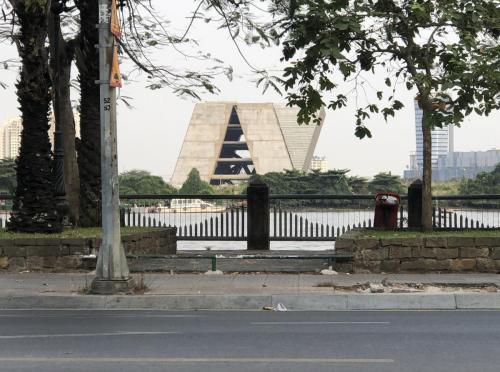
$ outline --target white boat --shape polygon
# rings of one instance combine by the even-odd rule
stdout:
[[[227,207],[222,205],[215,205],[207,202],[200,199],[171,199],[170,207],[159,205],[150,209],[150,212],[154,212],[173,213],[191,213],[222,212],[227,210]]]

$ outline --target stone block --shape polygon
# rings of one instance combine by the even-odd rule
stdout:
[[[402,245],[403,238],[382,238],[384,239],[380,239],[380,245],[385,247],[386,246],[398,246]]]
[[[85,245],[86,246],[76,245],[70,245],[66,248],[68,249],[68,254],[71,255],[85,255],[90,254],[90,247]]]
[[[8,261],[8,270],[11,271],[17,271],[24,270],[26,267],[26,262],[24,257],[10,257]]]
[[[458,248],[434,248],[434,257],[439,260],[443,259],[454,258],[458,258]]]
[[[447,239],[442,237],[428,237],[426,238],[425,239],[425,246],[428,247],[447,247]]]
[[[14,239],[14,244],[17,246],[56,246],[60,244],[61,239],[57,238],[45,238],[39,237],[35,238],[18,238]]]
[[[436,257],[436,253],[434,248],[422,247],[412,247],[412,257],[415,258],[419,259],[424,258],[434,258]]]
[[[453,260],[448,259],[444,260],[428,259],[417,259],[410,261],[405,261],[401,262],[401,270],[404,271],[423,271],[421,272],[438,271],[449,270],[451,267],[451,261]]]
[[[500,267],[496,264],[495,260],[493,260],[489,258],[477,258],[476,261],[477,270],[481,272],[496,272],[498,267]]]
[[[363,250],[359,252],[360,258],[364,261],[378,261],[387,260],[389,256],[388,254],[389,250],[387,247],[386,248],[372,249]]]
[[[500,246],[495,246],[497,247],[492,247],[491,250],[490,257],[493,259],[500,259]]]
[[[359,239],[355,239],[355,244],[357,248],[363,250],[372,249],[376,249],[380,246],[380,242],[378,239],[372,238],[361,238]]]
[[[389,249],[389,258],[393,258],[391,259],[398,258],[408,258],[412,257],[412,248],[410,247],[400,247],[390,246]]]
[[[475,239],[472,237],[449,237],[447,238],[448,242],[448,246],[451,247],[474,247],[475,245]]]
[[[53,256],[46,256],[44,257],[43,258],[43,267],[46,268],[57,268],[58,266],[57,261],[57,257]]]
[[[1,257],[0,258],[0,269],[7,269],[9,265],[9,258],[7,256],[3,256]]]
[[[11,239],[0,239],[0,250],[1,248],[1,247],[6,246],[14,245],[13,240]]]
[[[82,267],[82,261],[81,257],[77,256],[66,256],[62,257],[59,257],[57,261],[58,268],[63,269],[78,269]]]
[[[391,273],[396,273],[400,271],[400,260],[396,260],[398,259],[394,260],[386,260],[381,262],[380,266],[380,270],[384,272]]]
[[[379,273],[381,270],[380,266],[381,262],[382,261],[367,261],[363,262],[355,262],[354,265],[354,269],[355,273]]]
[[[467,271],[474,270],[476,267],[476,260],[472,258],[465,258],[463,259],[456,259],[452,260],[451,266],[451,270],[454,271]]]
[[[354,241],[354,239],[340,238],[336,240],[335,245],[335,249],[338,250],[352,251],[353,250],[355,246]]]
[[[13,245],[9,246],[4,246],[3,249],[3,255],[10,257],[25,257],[26,255],[26,248],[21,246],[16,246]]]
[[[489,255],[489,248],[485,247],[480,248],[474,247],[464,247],[460,248],[460,257],[463,258],[471,258],[484,257],[488,257]]]
[[[41,270],[43,267],[43,257],[36,256],[26,257],[26,266],[28,269],[35,270]]]
[[[476,237],[475,240],[475,244],[476,246],[495,247],[500,247],[500,237]]]
[[[64,247],[56,246],[44,246],[41,245],[37,246],[27,246],[25,247],[26,251],[26,255],[27,257],[36,256],[42,257],[51,256],[60,256],[66,253],[67,254],[68,253],[67,249],[62,248]]]
[[[402,246],[411,247],[425,246],[424,245],[424,239],[422,238],[406,238],[402,239]]]

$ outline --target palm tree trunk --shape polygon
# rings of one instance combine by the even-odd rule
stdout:
[[[101,175],[100,158],[101,154],[100,145],[100,100],[99,85],[95,83],[99,78],[99,59],[97,46],[98,42],[98,31],[96,27],[98,20],[98,1],[77,0],[75,2],[80,12],[80,41],[77,56],[77,66],[79,70],[79,80],[81,89],[80,108],[80,139],[77,143],[79,173],[80,177],[80,225],[86,227],[101,225]]]
[[[22,67],[17,85],[17,92],[23,124],[20,152],[16,162],[17,168],[17,185],[14,197],[13,209],[8,227],[12,231],[35,232],[57,232],[62,230],[62,225],[60,217],[56,209],[56,202],[54,192],[54,181],[52,172],[53,160],[48,132],[49,127],[48,116],[50,105],[50,78],[48,66],[48,57],[45,45],[48,29],[48,6],[47,1],[28,2],[11,0],[18,19],[20,30],[17,40]]]
[[[53,94],[54,103],[54,107],[59,107],[59,115],[54,115],[56,123],[61,132],[63,153],[64,155],[64,187],[69,208],[69,218],[73,225],[79,225],[80,190],[79,175],[76,155],[75,138],[76,140],[75,124],[72,105],[71,104],[70,90],[71,68],[74,54],[73,47],[74,41],[66,42],[62,36],[60,26],[60,19],[59,14],[55,14],[52,11],[49,23],[49,35],[51,59],[50,65],[52,73],[53,92],[57,92],[60,94]],[[56,70],[55,57],[56,49],[59,54],[59,63]],[[58,48],[55,48],[55,43],[59,43]],[[55,74],[59,74],[57,79],[55,79]],[[57,88],[54,84],[58,84]]]

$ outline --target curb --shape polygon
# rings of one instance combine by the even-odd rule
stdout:
[[[124,295],[108,296],[85,295],[11,296],[0,297],[0,310],[52,309],[71,310],[77,309],[100,310],[130,310],[134,309],[155,310],[261,310],[265,307],[276,306],[281,303],[290,311],[337,311],[360,310],[464,310],[471,309],[500,310],[500,293],[456,293],[434,294],[352,294],[285,294],[263,295],[148,295],[128,296]]]

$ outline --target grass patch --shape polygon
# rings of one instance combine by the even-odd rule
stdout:
[[[360,237],[385,238],[408,238],[431,237],[500,237],[500,229],[492,230],[474,230],[444,231],[435,231],[427,233],[416,231],[393,231],[371,230],[365,230],[361,231]]]
[[[101,237],[102,233],[102,228],[69,228],[64,230],[60,233],[47,234],[29,233],[25,233],[11,232],[4,229],[0,230],[0,239],[30,238],[86,238]],[[122,235],[144,232],[150,231],[159,228],[147,227],[122,227],[121,230]]]

